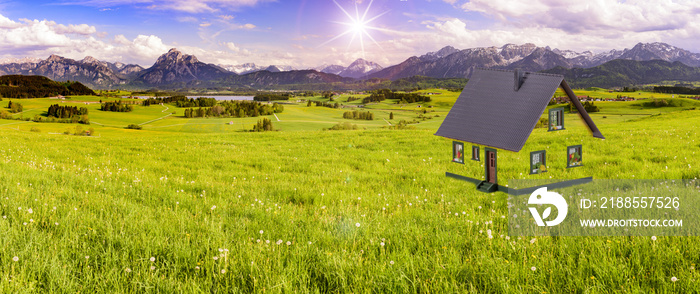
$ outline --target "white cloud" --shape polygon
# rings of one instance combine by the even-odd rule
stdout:
[[[194,22],[192,23],[198,22],[198,19],[194,17],[190,16],[187,16],[183,17],[178,17],[175,19],[179,22]]]
[[[225,44],[228,49],[234,52],[238,52],[240,51],[240,47],[239,49],[233,42],[228,42]]]
[[[252,24],[249,23],[244,25],[239,26],[239,28],[244,29],[252,29],[256,28],[256,26]]]
[[[259,3],[264,2],[269,2],[275,0],[85,0],[79,1],[66,1],[61,4],[68,5],[78,5],[98,7],[111,7],[124,5],[145,4],[149,5],[148,8],[158,10],[172,10],[190,13],[200,13],[215,12],[224,9],[234,9],[246,6],[254,6]]]
[[[623,33],[630,32],[665,31],[682,28],[693,22],[697,17],[697,13],[700,9],[700,2],[691,0],[641,0],[613,1],[601,0],[585,1],[551,0],[514,1],[504,0],[472,0],[460,6],[467,11],[474,11],[520,27],[543,27],[560,29],[570,33],[592,33],[599,32],[608,34],[612,31]]]

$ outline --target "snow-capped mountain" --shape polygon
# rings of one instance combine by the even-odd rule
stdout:
[[[331,74],[340,75],[346,68],[346,67],[339,65],[323,65],[315,68],[313,69],[317,70],[317,71]]]
[[[700,67],[700,54],[690,52],[686,50],[663,43],[640,43],[630,49],[616,50],[595,54],[589,51],[581,52],[566,50],[552,49],[548,47],[538,47],[533,44],[516,45],[512,44],[507,44],[501,47],[488,47],[459,50],[449,46],[438,51],[425,54],[420,57],[412,57],[400,64],[388,67],[369,75],[369,77],[395,79],[419,75],[439,78],[456,77],[469,77],[474,68],[497,68],[510,69],[518,67],[530,71],[541,71],[556,67],[573,68],[587,68],[594,67],[613,60],[622,59],[641,61],[656,60],[662,60],[672,62],[678,61],[689,66]]]
[[[359,58],[338,74],[344,77],[361,78],[380,70],[384,68],[376,63]]]

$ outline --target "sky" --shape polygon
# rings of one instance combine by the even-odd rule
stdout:
[[[159,56],[173,47],[204,62],[225,65],[252,63],[259,65],[287,65],[302,69],[334,64],[347,66],[359,57],[387,66],[399,63],[412,56],[417,56],[449,46],[460,49],[530,43],[564,50],[601,52],[632,47],[637,43],[664,42],[696,53],[700,44],[700,21],[694,21],[700,13],[700,0],[533,0],[523,1],[501,0],[195,0],[98,0],[16,1],[0,0],[0,59],[31,57],[44,59],[53,54],[75,59],[91,56],[104,61],[140,64],[145,67],[151,66]]]

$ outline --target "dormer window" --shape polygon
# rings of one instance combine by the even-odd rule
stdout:
[[[550,131],[563,130],[564,128],[564,108],[555,108],[549,110],[549,126],[548,130]]]

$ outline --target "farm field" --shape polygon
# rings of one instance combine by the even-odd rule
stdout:
[[[478,293],[693,292],[700,288],[696,266],[700,264],[698,237],[550,237],[526,238],[508,237],[506,193],[478,193],[473,184],[445,177],[446,171],[473,177],[483,176],[483,166],[452,164],[451,141],[433,135],[459,93],[445,92],[420,107],[383,102],[364,107],[376,115],[373,121],[342,119],[343,112],[353,110],[285,104],[284,112],[268,117],[279,132],[247,133],[259,118],[182,118],[183,110],[170,105],[137,106],[131,113],[101,112],[97,97],[74,97],[64,103],[89,108],[91,125],[98,136],[57,135],[77,125],[0,120],[0,228],[3,232],[0,255],[0,293],[84,292],[95,293],[380,292]],[[674,98],[679,106],[652,108],[636,102],[595,102],[602,110],[591,115],[606,139],[591,138],[573,113],[567,115],[565,132],[548,133],[546,129],[535,129],[521,152],[499,152],[499,172],[501,179],[545,178],[572,179],[588,176],[613,179],[698,179],[700,162],[700,101]],[[565,148],[574,140],[586,146],[584,167],[551,171],[538,175],[527,175],[527,165],[518,165],[532,150]],[[42,114],[56,99],[23,99],[24,118]],[[321,131],[340,122],[350,122],[366,130]],[[415,129],[392,130],[381,127],[416,118]],[[127,124],[142,124],[143,130],[124,130]],[[552,153],[549,162],[565,161]],[[346,103],[343,95],[337,101],[357,106],[359,101]],[[420,115],[436,116],[422,121]]]

